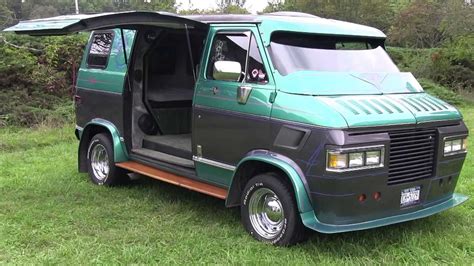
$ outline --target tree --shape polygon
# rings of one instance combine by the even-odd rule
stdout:
[[[218,11],[219,13],[230,14],[249,14],[248,10],[244,8],[244,6],[246,2],[246,0],[217,0]]]
[[[176,12],[176,4],[175,0],[79,0],[79,8],[81,13],[93,13],[108,12],[132,10],[157,11],[161,11]],[[21,15],[20,19],[27,19],[52,16],[56,15],[75,14],[75,8],[74,1],[70,0],[28,0],[22,3],[18,0],[2,0],[10,2],[10,6],[16,3],[15,12]]]
[[[337,19],[357,23],[364,24],[376,27],[382,30],[388,30],[393,17],[393,10],[390,2],[385,0],[373,0],[369,1],[351,0],[334,0],[330,1],[326,0],[288,0],[284,1],[280,0],[272,0],[263,12],[294,11],[303,12],[313,14],[321,17]]]
[[[447,0],[445,4],[443,5],[444,9],[444,16],[442,21],[440,25],[440,29],[443,33],[444,38],[449,41],[453,41],[459,37],[464,36],[472,35],[474,27],[474,7],[464,4],[464,0]]]
[[[4,0],[0,0],[0,30],[1,30],[14,23],[14,13],[9,9],[8,8]]]
[[[31,9],[34,10],[34,11],[30,13],[29,18],[30,19],[35,19],[49,17],[58,16],[59,14],[58,10],[54,7],[49,5],[45,6],[40,5],[36,5]]]
[[[243,8],[246,2],[246,0],[217,0],[217,4],[219,9],[223,10],[230,6],[237,6]]]
[[[400,12],[396,18],[392,27],[389,33],[389,40],[392,44],[404,46],[418,47],[419,48],[434,47],[440,44],[443,39],[443,34],[440,28],[441,23],[443,20],[443,14],[442,5],[436,2],[430,2],[422,0],[417,0],[412,3],[405,9]]]

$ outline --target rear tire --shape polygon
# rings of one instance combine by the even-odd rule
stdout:
[[[257,240],[279,246],[286,246],[293,245],[306,239],[305,233],[306,229],[302,223],[291,185],[284,181],[284,179],[275,173],[267,173],[256,176],[249,180],[245,187],[241,197],[241,216],[242,222],[246,230]]]
[[[92,137],[87,150],[87,164],[89,177],[94,184],[99,185],[113,186],[123,184],[129,181],[129,177],[124,170],[115,166],[113,147],[112,142],[107,134],[99,133]]]

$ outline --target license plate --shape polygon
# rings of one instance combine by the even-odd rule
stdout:
[[[401,196],[400,203],[401,207],[405,207],[413,205],[419,203],[420,199],[420,195],[421,187],[419,186],[416,187],[408,188],[401,191]]]

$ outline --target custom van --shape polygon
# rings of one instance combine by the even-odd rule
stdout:
[[[373,228],[425,217],[461,204],[468,198],[454,192],[466,155],[468,130],[459,111],[449,104],[426,93],[411,73],[401,73],[384,49],[385,34],[375,28],[298,13],[287,12],[259,15],[204,15],[182,16],[160,12],[123,12],[88,15],[75,15],[25,21],[5,30],[28,35],[59,35],[85,31],[91,31],[75,86],[76,135],[79,140],[78,171],[88,173],[93,183],[100,185],[116,185],[128,180],[131,171],[225,200],[226,207],[240,207],[243,226],[256,239],[277,245],[290,245],[306,239],[309,229],[323,233],[335,233]]]

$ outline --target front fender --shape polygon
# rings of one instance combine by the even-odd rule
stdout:
[[[229,189],[229,195],[237,190],[237,186],[238,180],[236,180],[236,173],[238,173],[240,167],[249,161],[256,161],[265,163],[273,166],[278,168],[284,172],[288,177],[292,184],[295,192],[295,197],[298,207],[300,213],[308,212],[313,210],[312,204],[308,195],[308,190],[304,175],[301,170],[297,165],[297,164],[287,157],[279,154],[274,153],[264,150],[257,150],[249,153],[246,157],[241,160],[237,166],[231,185]],[[230,200],[228,196],[227,201]]]
[[[103,119],[96,118],[87,123],[82,131],[79,132],[80,142],[80,147],[83,147],[83,145],[88,146],[88,143],[83,143],[83,141],[87,141],[90,139],[88,138],[85,140],[82,136],[89,133],[91,129],[97,126],[104,128],[109,132],[112,139],[114,151],[114,162],[121,162],[128,161],[128,153],[124,143],[123,139],[120,135],[118,130],[112,122]],[[91,137],[93,136],[88,136]]]

